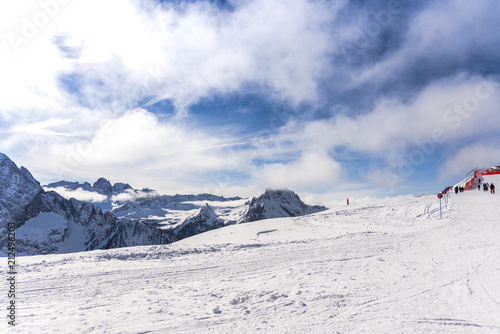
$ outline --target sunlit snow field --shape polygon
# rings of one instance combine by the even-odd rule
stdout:
[[[139,247],[54,255],[18,257],[18,326],[9,329],[3,320],[1,332],[24,333],[265,333],[500,333],[500,195],[473,190],[452,195],[445,211],[443,202],[443,219],[439,219],[439,202],[436,195],[409,196],[377,200],[370,204],[353,204],[304,217],[275,219],[231,226],[201,234],[170,245]],[[500,184],[500,178],[489,176],[484,181]]]

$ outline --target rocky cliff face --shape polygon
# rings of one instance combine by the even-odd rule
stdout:
[[[145,222],[126,220],[120,220],[115,224],[109,225],[98,234],[94,236],[88,244],[88,249],[107,249],[137,246],[167,244],[176,241],[175,237],[173,237],[171,230],[159,229],[152,224]]]
[[[113,188],[111,184],[107,179],[103,178],[99,178],[93,185],[93,189],[97,192],[101,194],[106,195],[108,196],[112,194],[113,190]]]
[[[248,206],[248,208],[241,222],[250,222],[265,219],[285,217],[292,217],[301,216],[326,210],[328,208],[321,206],[311,206],[304,204],[297,194],[290,190],[284,189],[278,190],[266,189],[265,193],[258,197],[253,197]]]
[[[3,232],[9,222],[15,222],[17,227],[16,234],[16,249],[19,254],[42,254],[64,252],[71,252],[105,248],[125,247],[139,245],[161,244],[172,242],[174,238],[168,233],[160,231],[149,224],[128,220],[120,220],[113,214],[91,204],[82,202],[73,198],[69,200],[64,198],[54,191],[45,192],[25,167],[19,168],[5,154],[0,154],[0,226]],[[0,249],[5,251],[7,243],[7,233],[1,233],[0,238]],[[103,180],[96,185],[99,190],[106,191],[111,190]]]
[[[4,227],[8,220],[18,220],[24,213],[24,207],[29,204],[32,200],[42,189],[40,185],[33,177],[26,168],[22,167],[19,169],[16,164],[12,161],[4,154],[0,152],[0,226]]]
[[[87,203],[80,202],[74,199],[68,200],[53,192],[46,192],[41,190],[25,208],[23,216],[15,220],[17,227],[17,234],[16,247],[18,252],[26,254],[41,254],[90,250],[89,243],[97,238],[106,229],[118,223],[115,216],[109,213],[103,213],[101,209]]]
[[[186,219],[184,222],[174,229],[174,235],[178,240],[183,239],[188,237],[224,226],[225,224],[224,220],[218,218],[218,217],[214,210],[210,205],[206,204],[193,216]]]

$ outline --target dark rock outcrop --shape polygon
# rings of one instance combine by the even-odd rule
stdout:
[[[248,204],[248,208],[241,222],[250,222],[265,219],[285,217],[292,217],[301,216],[326,210],[328,208],[321,206],[311,206],[304,204],[297,194],[290,190],[286,189],[274,190],[270,189],[266,189],[265,193],[258,197],[254,197]]]
[[[178,240],[183,239],[188,237],[224,226],[224,220],[219,219],[213,208],[209,205],[205,204],[199,211],[198,213],[191,217],[187,218],[184,222],[174,229],[174,235]]]

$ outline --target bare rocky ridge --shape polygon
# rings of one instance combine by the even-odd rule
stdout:
[[[326,210],[326,207],[320,206],[311,206],[304,204],[297,194],[292,191],[287,189],[283,190],[278,190],[266,189],[265,193],[258,197],[253,198],[248,205],[248,209],[241,222],[250,222],[265,219],[285,217],[292,217],[301,216]]]

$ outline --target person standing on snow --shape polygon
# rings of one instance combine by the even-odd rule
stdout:
[[[493,183],[490,185],[491,193],[494,194],[495,194],[495,187]]]
[[[485,191],[485,193],[488,189],[488,187],[487,183],[483,183],[483,191]]]

